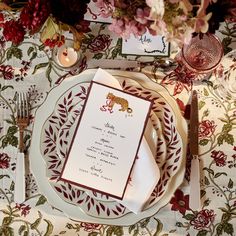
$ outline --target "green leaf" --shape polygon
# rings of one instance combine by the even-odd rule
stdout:
[[[223,224],[219,224],[216,228],[216,230],[217,236],[218,236],[222,235],[223,231]]]
[[[206,170],[209,174],[214,175],[214,171],[212,169],[205,167],[204,166],[203,170]]]
[[[135,229],[136,225],[137,224],[132,224],[134,225],[130,225],[128,229],[129,234],[131,234],[131,232]]]
[[[6,227],[2,228],[0,232],[1,234],[0,235],[7,236],[14,236],[14,232],[13,228],[9,227]]]
[[[22,52],[22,50],[16,47],[11,47],[7,52],[7,60],[9,60],[14,56],[16,58],[21,60],[23,55]]]
[[[199,141],[199,144],[202,146],[204,146],[208,144],[209,140],[210,139],[203,139]]]
[[[223,213],[221,219],[222,224],[223,223],[228,222],[231,218],[231,214],[227,212],[228,213]]]
[[[223,132],[227,133],[231,131],[232,129],[232,124],[228,123],[226,125],[225,123],[222,129]]]
[[[205,87],[203,91],[204,95],[205,96],[209,96],[209,93]]]
[[[98,232],[92,232],[87,235],[89,236],[96,236],[100,233]]]
[[[0,91],[3,91],[9,88],[14,89],[14,87],[10,85],[5,85],[2,87],[0,87],[1,88]]]
[[[29,236],[29,232],[26,230],[25,232],[24,230],[23,236]]]
[[[5,177],[10,178],[10,176],[8,175],[0,175],[0,179],[3,179]]]
[[[47,229],[45,234],[43,235],[46,236],[50,236],[52,234],[53,230],[53,226],[51,222],[49,220],[45,219],[44,220],[47,224]]]
[[[232,189],[234,184],[233,183],[232,179],[230,177],[228,184],[228,188]]]
[[[36,206],[43,205],[47,200],[42,194],[39,198],[39,199],[36,204]]]
[[[53,38],[54,35],[58,32],[59,32],[59,28],[58,24],[55,23],[51,17],[48,17],[42,28],[42,32],[40,36],[40,40],[43,42],[45,42],[46,39],[50,39]]]
[[[147,227],[148,223],[150,222],[150,218],[146,218],[146,219],[140,222],[140,227],[143,228]]]
[[[46,77],[47,77],[50,84],[51,87],[52,79],[50,75],[52,69],[52,65],[50,63],[46,71]]]
[[[225,172],[219,172],[215,174],[214,178],[218,178],[219,177],[222,175],[228,176],[227,175]]]
[[[44,50],[45,46],[46,45],[42,44],[38,47],[39,51],[40,51]]]
[[[227,134],[225,137],[225,142],[231,145],[235,144],[234,143],[234,136],[231,134]]]
[[[20,235],[25,231],[26,227],[25,225],[21,225],[18,231],[19,236]]]
[[[204,179],[204,183],[205,185],[209,185],[210,184],[209,180],[205,175]]]
[[[208,231],[206,230],[202,230],[198,232],[197,235],[198,236],[203,236],[207,235]]]
[[[30,46],[32,47],[29,47],[27,51],[27,55],[30,56],[30,54],[34,51],[34,47]]]
[[[99,60],[97,59],[101,59],[103,57],[103,53],[96,53],[98,54],[94,54],[93,58]]]
[[[163,225],[159,219],[154,218],[157,223],[156,230],[154,234],[152,235],[154,236],[158,236],[162,230],[163,229]]]
[[[7,134],[12,135],[16,133],[17,133],[18,129],[17,126],[10,126],[7,131]]]
[[[38,70],[44,67],[47,67],[49,63],[48,62],[46,63],[42,63],[38,64],[35,66],[32,74],[35,74],[37,70]]]
[[[233,225],[229,223],[224,224],[224,227],[223,228],[225,233],[230,234],[228,235],[233,235],[234,229],[233,230]]]
[[[33,52],[31,58],[30,59],[31,61],[37,57],[37,52]]]
[[[107,229],[106,234],[106,236],[111,236],[113,235],[120,236],[124,235],[123,228],[122,226],[111,226]]]
[[[206,103],[204,101],[200,101],[198,104],[198,106],[199,110],[203,108],[204,107]]]
[[[193,214],[187,214],[183,216],[184,219],[185,217],[185,219],[190,221],[194,219],[195,217],[195,215]]]
[[[31,230],[32,229],[36,229],[40,223],[41,222],[41,218],[39,218],[35,220],[35,222],[30,225]]]
[[[206,195],[206,191],[205,190],[201,190],[200,193],[201,198]]]
[[[4,217],[2,223],[2,225],[9,225],[12,221],[13,218],[10,216],[6,216],[8,217]]]
[[[229,144],[232,145],[234,144],[234,136],[230,134],[226,133],[223,133],[225,134],[221,134],[217,139],[217,142],[219,146],[223,144],[224,141]]]
[[[117,41],[117,43],[115,47],[112,51],[111,53],[112,55],[112,59],[114,59],[118,56],[116,55],[121,55],[122,41],[122,40],[120,37]]]
[[[184,227],[183,223],[179,222],[177,222],[176,225],[178,227]]]

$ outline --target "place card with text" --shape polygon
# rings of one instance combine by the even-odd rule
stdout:
[[[131,36],[130,38],[126,40],[122,39],[122,54],[132,55],[153,56],[169,56],[170,52],[170,45],[167,41],[166,43],[165,37],[160,35],[156,35],[154,36],[147,32],[141,36],[137,37],[136,37],[132,35]]]
[[[118,199],[122,199],[124,195],[131,171],[140,145],[151,108],[152,102],[125,92],[93,81],[90,86],[89,92],[81,115],[79,119],[70,149],[61,174],[61,180],[92,190],[104,193]]]

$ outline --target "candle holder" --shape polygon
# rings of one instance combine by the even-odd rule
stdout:
[[[82,56],[81,51],[76,51],[73,46],[73,40],[67,39],[63,45],[59,47],[56,47],[53,49],[52,56],[53,61],[61,68],[65,70],[71,70],[71,69],[76,67],[81,60]]]

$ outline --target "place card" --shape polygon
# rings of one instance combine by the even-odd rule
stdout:
[[[169,56],[170,52],[170,44],[166,42],[165,37],[160,35],[158,35],[154,36],[147,32],[141,36],[137,37],[136,37],[132,35],[129,39],[125,40],[123,38],[122,43],[122,54],[134,55],[151,56]]]
[[[66,161],[61,174],[61,180],[92,190],[104,193],[118,199],[122,199],[124,195],[125,191],[134,162],[136,156],[140,145],[151,108],[152,102],[125,92],[93,81],[90,86],[89,92],[72,141]]]

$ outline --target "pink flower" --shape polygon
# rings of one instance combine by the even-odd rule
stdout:
[[[206,33],[208,30],[209,26],[208,22],[212,15],[212,13],[208,13],[207,15],[198,15],[195,21],[195,27],[194,25],[195,32],[200,33]]]
[[[215,215],[213,210],[203,209],[205,210],[201,210],[194,219],[190,221],[190,224],[194,226],[194,229],[201,230],[209,228],[210,226],[213,222],[215,218]]]
[[[214,160],[217,166],[221,167],[226,165],[226,163],[227,155],[223,153],[225,152],[219,151],[215,151],[215,150],[211,152],[211,156]]]
[[[210,137],[215,131],[215,129],[216,125],[214,125],[214,121],[212,120],[213,121],[207,120],[203,120],[199,125],[199,138],[201,139]]]
[[[5,153],[0,153],[0,167],[1,169],[5,169],[9,168],[10,157]]]

